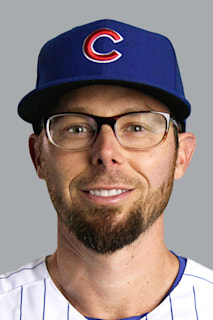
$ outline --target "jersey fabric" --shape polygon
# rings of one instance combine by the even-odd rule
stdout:
[[[46,265],[46,258],[34,261],[24,266],[18,270],[12,273],[0,276],[0,320],[85,320],[86,318],[82,315],[71,305],[57,288],[53,282],[48,272]],[[168,295],[165,298],[154,310],[147,314],[136,319],[151,320],[181,320],[213,320],[213,271],[189,259],[186,262],[186,268],[181,271]]]

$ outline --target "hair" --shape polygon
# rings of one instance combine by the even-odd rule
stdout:
[[[177,154],[179,147],[179,138],[178,134],[184,131],[180,130],[180,126],[178,122],[178,126],[174,125],[173,124],[173,128],[175,143],[175,148],[176,154]]]
[[[44,120],[40,119],[36,121],[37,122],[32,123],[33,131],[37,136],[39,136],[41,132],[44,128],[43,121]]]

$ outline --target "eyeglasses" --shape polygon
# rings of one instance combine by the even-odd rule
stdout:
[[[78,113],[63,113],[50,116],[46,122],[46,133],[49,140],[53,145],[66,150],[82,150],[87,148],[93,144],[103,125],[108,125],[112,128],[117,139],[122,146],[129,149],[137,149],[141,150],[151,148],[157,145],[165,140],[169,130],[170,122],[172,121],[176,124],[175,120],[168,113],[153,111],[144,111],[142,112],[134,112],[112,117],[101,117]]]

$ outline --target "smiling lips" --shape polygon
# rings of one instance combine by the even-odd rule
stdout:
[[[89,193],[92,195],[102,197],[111,197],[119,195],[129,191],[130,190],[124,189],[126,190],[122,189],[97,189],[93,190],[89,190]]]

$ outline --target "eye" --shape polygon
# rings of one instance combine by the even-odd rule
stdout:
[[[129,125],[127,128],[127,131],[134,132],[139,132],[144,131],[144,127],[142,125],[134,124],[133,125]]]
[[[91,129],[87,128],[87,127],[80,125],[76,125],[74,126],[70,126],[67,130],[71,133],[79,134],[82,133],[87,133],[91,132]]]
[[[124,125],[126,126],[123,126],[122,131],[130,134],[140,134],[144,133],[142,134],[149,132],[150,130],[149,126],[147,124],[139,122],[134,122],[136,123],[128,123]]]

